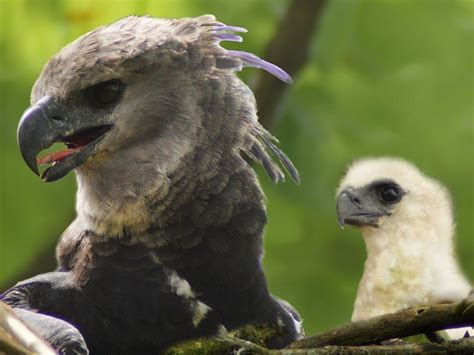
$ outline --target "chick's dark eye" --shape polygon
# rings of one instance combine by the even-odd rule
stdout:
[[[382,202],[392,204],[399,202],[402,196],[402,192],[398,187],[392,186],[384,186],[386,187],[381,187],[378,193],[379,198]]]
[[[122,95],[125,85],[119,80],[116,79],[102,82],[85,89],[85,95],[88,100],[93,106],[101,108],[107,107],[119,101]]]

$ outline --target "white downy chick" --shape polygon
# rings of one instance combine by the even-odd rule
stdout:
[[[341,226],[350,225],[360,229],[365,242],[367,253],[363,276],[360,282],[352,316],[353,322],[388,313],[392,313],[415,306],[462,301],[471,292],[472,286],[463,274],[456,259],[454,243],[454,226],[451,200],[448,190],[438,182],[426,176],[410,163],[398,158],[376,158],[357,161],[350,166],[337,191],[337,209],[338,219]],[[473,336],[472,328],[447,329],[450,338],[461,338],[467,334]]]

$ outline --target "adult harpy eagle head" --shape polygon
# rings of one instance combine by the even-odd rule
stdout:
[[[467,297],[472,287],[460,270],[455,254],[453,237],[454,229],[451,201],[448,191],[439,183],[423,174],[413,165],[401,159],[395,158],[375,158],[356,161],[348,170],[337,191],[337,213],[340,226],[351,225],[360,229],[366,245],[367,253],[363,277],[360,283],[352,317],[353,321],[363,320],[378,315],[396,312],[406,308],[427,304],[460,301]]]
[[[299,181],[297,171],[286,156],[273,143],[273,138],[257,121],[256,106],[252,91],[234,75],[245,66],[260,67],[287,82],[292,80],[283,70],[249,53],[224,49],[218,44],[222,41],[242,41],[236,33],[246,30],[217,22],[212,15],[197,18],[165,19],[131,16],[86,34],[64,48],[47,63],[33,89],[30,108],[23,115],[18,131],[20,150],[28,166],[38,174],[38,165],[53,164],[41,174],[44,181],[55,181],[75,169],[78,183],[76,219],[63,234],[57,248],[58,270],[22,282],[2,295],[3,300],[13,306],[29,309],[65,320],[78,327],[92,353],[151,353],[181,340],[211,334],[252,322],[270,322],[281,328],[281,334],[267,345],[274,347],[284,346],[298,336],[298,315],[288,304],[269,295],[262,267],[262,237],[266,219],[264,197],[253,171],[242,155],[261,163],[274,183],[283,180],[284,175],[272,156],[286,168],[294,180]],[[64,142],[68,149],[37,158],[39,152],[56,142]]]

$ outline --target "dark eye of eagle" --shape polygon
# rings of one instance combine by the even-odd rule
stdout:
[[[377,192],[378,197],[381,202],[388,204],[394,204],[400,201],[403,195],[403,191],[396,185],[388,184],[390,185],[383,185],[378,187]]]
[[[106,108],[118,102],[121,97],[125,87],[124,83],[117,79],[113,79],[108,81],[102,82],[95,85],[91,86],[84,90],[85,95],[87,99],[91,105],[97,108]]]

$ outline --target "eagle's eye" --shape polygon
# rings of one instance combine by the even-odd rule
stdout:
[[[392,185],[385,185],[378,188],[378,197],[382,203],[393,204],[399,202],[401,199],[403,194],[400,188],[396,186]]]
[[[117,79],[113,79],[108,81],[102,82],[95,85],[91,86],[84,90],[85,95],[90,104],[95,107],[100,108],[105,108],[109,106],[118,102],[122,95],[125,85],[121,81]]]

